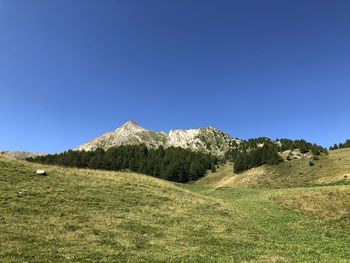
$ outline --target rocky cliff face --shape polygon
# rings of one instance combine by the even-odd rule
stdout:
[[[117,146],[126,145],[144,144],[150,148],[156,148],[160,146],[168,147],[172,146],[210,153],[220,156],[224,155],[225,152],[236,145],[240,143],[240,140],[232,137],[213,127],[185,130],[172,130],[167,134],[163,132],[153,132],[138,126],[135,122],[129,121],[114,131],[108,132],[76,148],[76,150],[80,150],[91,151],[100,148],[106,149]]]

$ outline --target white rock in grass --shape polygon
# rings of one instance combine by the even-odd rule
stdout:
[[[36,173],[38,175],[46,176],[47,174],[45,170],[37,170]]]

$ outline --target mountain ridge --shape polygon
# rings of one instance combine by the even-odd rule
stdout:
[[[31,157],[44,156],[47,154],[45,153],[32,152],[22,151],[0,151],[0,156],[1,156],[13,159],[23,160]]]
[[[131,145],[144,144],[149,148],[158,148],[160,145],[166,148],[171,147],[181,147],[181,148],[213,154],[218,156],[222,156],[230,149],[241,142],[239,139],[232,137],[218,129],[210,126],[206,128],[190,129],[178,129],[172,130],[168,133],[162,132],[156,132],[143,128],[133,121],[129,121],[113,131],[107,132],[75,148],[75,150],[83,151],[92,151],[101,148],[106,150],[112,147],[116,147],[124,145]]]

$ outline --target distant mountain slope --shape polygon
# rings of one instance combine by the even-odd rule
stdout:
[[[24,159],[32,157],[41,156],[45,155],[47,154],[40,153],[36,153],[21,151],[0,151],[0,156],[2,156],[14,159]]]
[[[240,143],[240,140],[236,139],[213,127],[185,130],[172,130],[167,134],[163,132],[154,132],[143,128],[139,126],[133,121],[129,121],[114,131],[108,132],[76,148],[76,150],[80,150],[91,151],[100,148],[107,149],[118,146],[125,145],[145,144],[148,148],[156,148],[160,146],[167,147],[172,147],[170,146],[178,147],[214,154],[222,157],[229,149]]]

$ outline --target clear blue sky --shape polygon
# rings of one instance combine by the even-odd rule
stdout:
[[[273,138],[302,138],[326,146],[350,137],[350,0],[274,0],[209,1],[171,0],[147,1],[77,0],[37,1],[0,0],[0,150],[22,150],[46,152],[57,152],[72,148],[107,131],[115,129],[125,121],[134,120],[147,129],[168,131],[175,128],[190,128],[214,126],[236,137],[243,138],[266,136]]]

